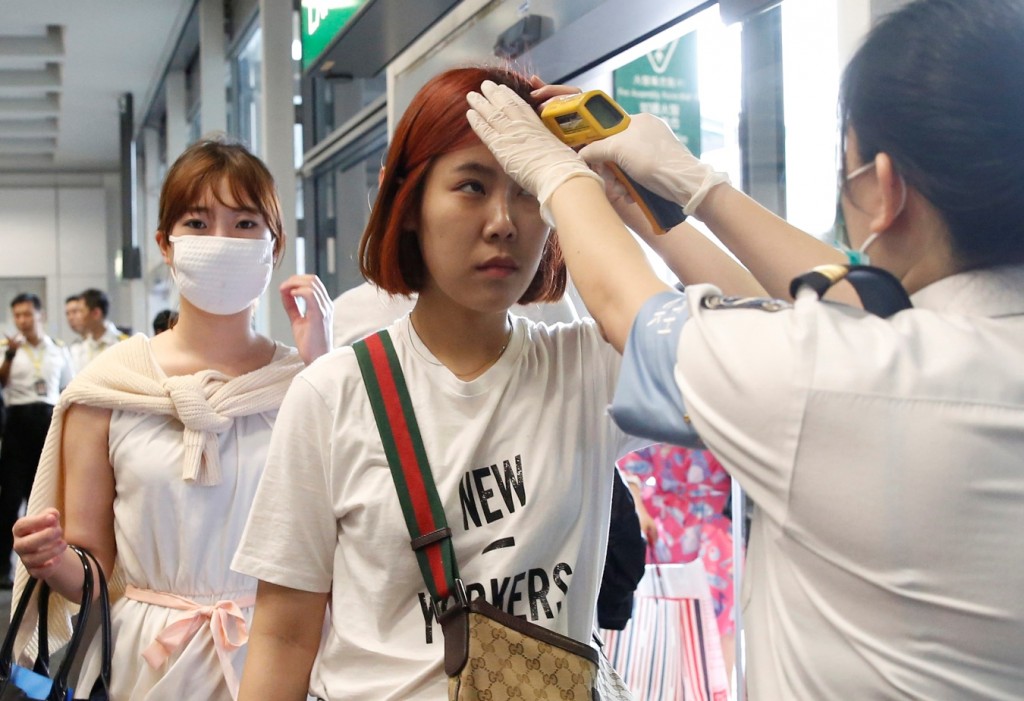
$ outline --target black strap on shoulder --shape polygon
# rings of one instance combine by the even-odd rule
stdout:
[[[852,285],[858,295],[865,310],[880,317],[887,318],[901,311],[913,307],[909,296],[898,279],[886,270],[874,266],[830,264],[816,267],[810,271],[794,278],[790,285],[790,293],[793,298],[802,287],[810,287],[820,298],[833,286],[841,280],[845,280]]]

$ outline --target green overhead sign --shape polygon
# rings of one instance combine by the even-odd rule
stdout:
[[[335,37],[340,33],[359,9],[370,0],[301,0],[301,36],[303,69],[306,69],[316,61]]]
[[[645,112],[653,114],[665,120],[684,144],[696,155],[701,155],[701,127],[697,72],[697,33],[690,33],[627,64],[614,72],[614,99],[629,113]]]

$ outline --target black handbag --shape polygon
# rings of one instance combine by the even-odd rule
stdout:
[[[38,655],[31,669],[15,664],[13,658],[15,640],[37,583],[36,579],[30,579],[19,600],[0,651],[0,701],[70,701],[74,696],[69,684],[70,671],[79,654],[88,623],[91,617],[99,616],[102,651],[101,672],[87,698],[91,701],[108,701],[111,663],[111,630],[109,596],[104,574],[94,556],[78,546],[70,545],[70,549],[81,559],[84,571],[82,601],[65,654],[54,676],[50,676],[47,626],[50,589],[45,582],[41,585],[38,600]],[[98,575],[99,599],[93,602],[93,571]]]

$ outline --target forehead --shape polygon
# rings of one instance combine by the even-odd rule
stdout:
[[[12,305],[12,310],[14,314],[19,314],[32,313],[37,312],[33,303],[26,301],[27,302],[22,302]]]
[[[481,142],[474,145],[454,150],[437,158],[434,165],[434,171],[457,171],[469,173],[476,173],[481,176],[507,177],[492,153]]]
[[[235,210],[243,209],[255,211],[256,207],[251,199],[243,191],[235,192],[225,176],[219,181],[215,187],[210,187],[201,192],[193,207],[211,209],[219,205]]]

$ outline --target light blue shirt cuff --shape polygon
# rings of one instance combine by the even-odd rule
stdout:
[[[686,295],[672,291],[667,291],[650,298],[643,306],[634,321],[625,349],[617,385],[610,413],[616,424],[626,433],[655,441],[694,448],[704,447],[692,424],[688,422],[685,403],[674,377],[680,333],[689,316]]]

